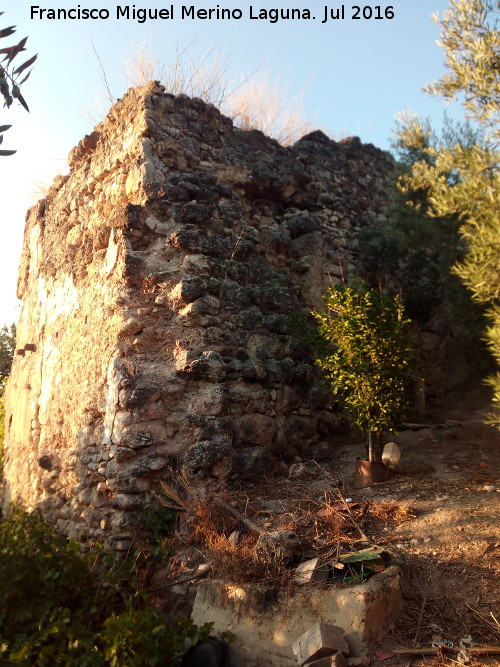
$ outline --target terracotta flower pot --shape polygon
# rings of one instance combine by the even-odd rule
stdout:
[[[367,487],[375,483],[387,481],[392,476],[392,471],[381,461],[377,461],[371,462],[358,457],[356,460],[356,486],[359,488]]]

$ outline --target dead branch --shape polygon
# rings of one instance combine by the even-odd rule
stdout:
[[[443,652],[449,651],[458,653],[463,649],[456,647],[451,647],[438,646],[440,647],[412,648],[395,649],[391,651],[394,655],[438,655]],[[500,647],[492,646],[486,646],[482,647],[472,647],[466,649],[468,653],[479,655],[500,655]]]
[[[423,616],[425,608],[427,601],[427,595],[424,595],[422,602],[420,613],[416,630],[413,642],[413,648],[415,648],[417,643],[420,632]]]
[[[363,541],[368,542],[370,541],[368,537],[361,528],[359,524],[355,519],[350,507],[340,489],[337,488],[337,493],[347,512],[348,516],[346,517],[359,533]],[[335,509],[334,511],[338,513]]]
[[[230,513],[237,519],[242,523],[253,533],[259,536],[266,533],[266,531],[255,524],[250,520],[244,516],[234,508],[224,502],[218,497],[218,502]]]
[[[172,587],[172,586],[192,581],[205,577],[208,573],[209,569],[202,572],[183,579],[176,580],[160,586],[156,586],[148,589],[148,593],[154,592],[168,588]]]

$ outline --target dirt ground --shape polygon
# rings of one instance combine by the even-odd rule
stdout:
[[[445,640],[456,646],[468,636],[473,645],[500,646],[500,537],[499,524],[500,490],[499,433],[483,423],[485,396],[479,392],[462,399],[458,395],[429,414],[424,427],[403,430],[394,439],[402,449],[402,457],[395,474],[389,481],[359,490],[354,485],[354,460],[361,453],[359,445],[349,444],[337,448],[333,459],[319,463],[305,462],[303,468],[265,480],[247,480],[224,501],[265,530],[292,529],[302,540],[301,560],[318,555],[326,562],[340,550],[349,551],[372,545],[383,546],[409,567],[410,579],[405,608],[393,631],[372,649],[388,653],[397,648],[430,648],[433,642]],[[175,576],[184,581],[207,560],[214,576],[235,574],[252,570],[256,539],[237,520],[222,516],[219,507],[217,520],[206,516],[198,526],[198,540],[213,531],[207,540],[208,550],[184,543],[184,556],[176,562],[175,572],[168,568],[163,574],[170,580]],[[374,658],[372,665],[392,667],[451,667],[459,664],[456,652],[435,657],[401,656]],[[336,500],[347,498],[361,505],[351,516],[342,516],[332,509]],[[169,590],[185,603],[194,596],[196,585],[188,582]],[[500,656],[481,657],[471,655],[470,666],[500,665]],[[232,530],[239,530],[240,542],[233,544],[228,536]],[[265,579],[266,571],[264,566],[256,575]],[[278,571],[273,567],[272,578],[278,580]],[[154,582],[161,585],[161,575]]]
[[[388,650],[395,647],[430,646],[433,640],[446,639],[456,644],[469,635],[474,643],[500,646],[500,533],[499,529],[500,489],[500,439],[498,431],[482,422],[484,411],[480,394],[461,403],[459,396],[449,409],[436,415],[434,428],[402,431],[396,439],[402,450],[402,458],[396,474],[391,481],[356,492],[360,496],[372,500],[389,500],[412,507],[415,517],[396,526],[388,527],[378,536],[377,543],[386,545],[410,566],[411,577],[409,594],[405,609],[391,637],[381,643],[381,649]],[[500,655],[493,658],[477,658],[474,664],[500,665]],[[452,660],[426,658],[423,665],[458,664]],[[410,663],[407,657],[403,660],[395,658],[383,663],[390,666]],[[413,665],[422,664],[421,660],[414,659]]]

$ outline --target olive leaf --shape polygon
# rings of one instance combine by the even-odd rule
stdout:
[[[29,112],[29,107],[21,91],[21,86],[26,82],[30,75],[32,70],[30,69],[37,59],[38,53],[30,57],[17,67],[14,66],[14,61],[18,55],[26,50],[26,45],[28,38],[25,37],[16,44],[1,48],[0,53],[3,57],[0,62],[0,95],[3,97],[4,107],[10,108],[16,98],[24,109]],[[0,40],[12,36],[16,30],[16,26],[9,26],[0,30]],[[7,156],[12,155],[17,151],[13,150],[0,150],[0,156]],[[10,125],[0,126],[0,144],[3,140],[1,134],[10,128]],[[4,12],[0,12],[1,17]]]

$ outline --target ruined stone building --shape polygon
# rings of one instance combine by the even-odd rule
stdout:
[[[314,381],[314,370],[303,343],[290,327],[289,314],[321,307],[321,297],[327,286],[351,278],[357,271],[357,236],[361,227],[384,214],[384,182],[391,167],[391,156],[352,138],[337,143],[316,131],[287,149],[257,131],[243,132],[212,106],[195,99],[169,95],[157,85],[131,90],[113,107],[106,119],[69,154],[70,175],[57,177],[46,198],[28,212],[17,292],[22,302],[16,354],[6,396],[6,456],[4,498],[28,508],[40,507],[48,521],[78,540],[98,539],[125,549],[141,520],[142,509],[174,465],[192,474],[266,472],[277,457],[306,456],[331,440],[336,421]]]

